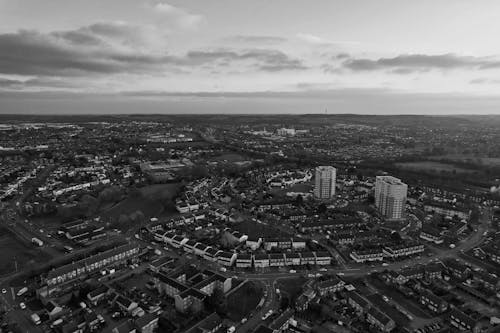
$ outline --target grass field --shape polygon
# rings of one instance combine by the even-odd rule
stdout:
[[[248,281],[237,290],[228,297],[227,302],[228,316],[232,321],[238,322],[245,317],[252,311],[255,309],[263,295],[263,286],[261,282],[255,281]]]
[[[420,171],[430,171],[439,172],[443,171],[448,172],[453,172],[454,170],[458,173],[470,173],[476,171],[472,169],[467,169],[450,164],[432,161],[420,161],[418,162],[412,162],[396,163],[395,165],[403,169],[409,170]]]
[[[455,154],[449,154],[451,155],[430,156],[429,158],[433,160],[451,160],[455,161],[471,163],[479,165],[492,166],[500,166],[500,158],[480,157],[476,157],[471,155]]]
[[[170,184],[157,184],[144,187],[140,189],[140,195],[136,196],[130,196],[124,200],[116,204],[112,207],[99,214],[105,218],[114,219],[118,218],[121,214],[129,215],[137,211],[142,211],[146,218],[157,217],[163,213],[166,203],[173,198],[179,186],[178,182]]]
[[[280,290],[280,292],[285,293],[289,295],[292,303],[295,301],[302,292],[303,286],[307,281],[306,277],[299,276],[295,277],[279,279],[277,283],[278,287]]]
[[[231,163],[237,162],[246,161],[251,159],[244,156],[236,153],[226,153],[218,156],[216,156],[210,159],[211,161],[224,162],[233,162]]]
[[[234,229],[242,233],[248,235],[249,239],[254,239],[260,237],[264,234],[269,238],[278,237],[288,237],[292,235],[286,234],[278,229],[273,227],[250,220],[246,220],[233,226],[233,230]]]
[[[2,254],[0,261],[0,275],[3,275],[11,273],[15,271],[15,263],[17,260],[18,271],[36,262],[43,262],[51,258],[50,256],[43,252],[41,250],[30,245],[26,245],[21,241],[19,240],[9,231],[1,227],[0,232],[0,250]]]

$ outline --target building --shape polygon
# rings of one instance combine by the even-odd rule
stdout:
[[[335,195],[336,175],[336,169],[331,166],[318,166],[315,170],[315,183],[314,194],[316,198],[321,199],[331,199]]]
[[[285,266],[285,258],[284,254],[270,254],[269,257],[269,263],[270,267],[280,267]]]
[[[371,249],[357,250],[351,251],[350,256],[355,262],[359,263],[363,263],[367,261],[382,261],[384,257],[384,254],[381,248],[372,248]]]
[[[420,238],[430,242],[432,242],[436,244],[442,244],[444,240],[440,232],[435,227],[425,225],[422,229],[420,233]]]
[[[114,248],[77,261],[73,263],[62,266],[49,271],[45,279],[46,287],[42,287],[39,291],[40,296],[47,296],[58,286],[75,280],[82,277],[90,274],[118,264],[135,257],[139,254],[139,246],[135,244],[131,243]]]
[[[343,290],[344,286],[345,286],[345,282],[341,280],[338,277],[334,276],[332,278],[321,282],[317,283],[316,287],[320,295],[323,296],[327,294],[336,292],[342,290]]]
[[[376,176],[375,193],[375,204],[379,212],[388,219],[400,219],[404,217],[404,212],[406,201],[408,186],[399,179],[391,176]]]
[[[449,315],[450,325],[456,328],[461,331],[478,332],[479,330],[478,331],[477,321],[472,318],[461,311],[455,308],[453,308],[450,313]]]
[[[430,291],[426,290],[424,290],[420,296],[420,303],[425,306],[432,311],[432,312],[437,314],[445,312],[448,308],[448,304],[445,300],[438,296],[437,296]]]
[[[191,288],[186,290],[181,293],[174,296],[175,302],[175,306],[176,310],[182,313],[185,313],[189,311],[192,313],[199,313],[203,308],[203,302],[208,295],[203,292],[195,288]]]
[[[219,252],[217,256],[217,261],[220,265],[227,266],[233,266],[237,258],[237,254],[236,253],[226,252]]]
[[[395,258],[408,256],[421,253],[425,251],[425,248],[423,244],[413,243],[409,243],[411,244],[406,244],[392,245],[386,246],[383,250],[384,256],[392,258]]]
[[[383,313],[375,308],[370,308],[367,312],[367,322],[375,326],[380,330],[383,332],[388,332],[392,331],[395,327],[395,323],[394,320],[393,320]]]
[[[269,255],[267,254],[260,254],[260,253],[254,255],[254,267],[257,268],[264,268],[269,267],[270,262],[269,259]]]
[[[236,267],[243,268],[248,268],[252,266],[252,255],[250,254],[238,254],[237,256],[236,263]]]

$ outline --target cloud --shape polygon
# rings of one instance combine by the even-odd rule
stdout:
[[[449,53],[450,54],[435,55],[415,54],[401,55],[391,58],[380,58],[375,60],[363,58],[349,58],[343,62],[343,67],[355,71],[391,70],[394,73],[401,74],[405,74],[413,72],[426,71],[434,69],[444,70],[457,69],[487,69],[500,67],[500,62],[491,57],[484,57],[462,56]]]
[[[75,35],[72,31],[45,34],[29,30],[22,30],[16,33],[0,35],[0,73],[7,74],[56,76],[79,76],[94,73],[104,74],[126,72],[153,72],[156,64],[168,61],[170,57],[139,53],[130,49],[123,49],[99,40],[99,35],[86,35],[86,43],[80,44],[75,44],[76,40],[83,38],[80,29]],[[93,47],[88,47],[90,42]]]
[[[354,41],[332,40],[326,39],[322,37],[315,35],[307,33],[298,33],[297,32],[296,37],[300,40],[307,43],[319,45],[328,45],[343,44],[347,44],[356,45],[361,43]]]
[[[231,71],[247,68],[258,71],[273,72],[292,70],[304,70],[308,68],[301,59],[294,58],[279,50],[262,48],[193,50],[182,54],[175,55],[149,48],[147,37],[143,37],[149,30],[122,23],[99,23],[73,30],[44,33],[31,30],[21,30],[15,33],[0,34],[0,74],[45,77],[77,77],[108,76],[116,74],[133,74],[159,76],[169,73],[182,73],[197,68],[200,72],[206,68]],[[4,86],[16,82],[2,82]]]
[[[178,27],[185,29],[192,29],[197,27],[203,21],[204,17],[198,14],[193,14],[182,8],[171,5],[165,2],[158,2],[153,5],[154,10],[161,15],[166,18]]]
[[[223,39],[223,41],[231,42],[236,43],[242,43],[255,44],[264,45],[262,44],[270,45],[283,43],[287,41],[287,38],[276,36],[242,35],[233,35],[235,36],[230,36]]]
[[[274,72],[288,70],[303,70],[309,68],[304,65],[302,60],[290,57],[282,51],[269,49],[253,49],[237,50],[217,49],[219,50],[199,51],[192,51],[188,52],[185,58],[180,61],[192,65],[198,65],[213,62],[226,66],[236,61],[241,62],[247,61],[256,68],[263,71]]]
[[[482,78],[476,78],[478,79],[474,79],[468,82],[471,84],[500,84],[500,79],[496,79]]]

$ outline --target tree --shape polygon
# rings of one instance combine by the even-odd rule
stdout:
[[[319,214],[322,214],[326,212],[327,211],[327,207],[325,203],[321,203],[318,207],[317,210]]]
[[[302,206],[304,200],[302,194],[301,196],[300,194],[296,196],[295,201],[295,206]]]
[[[205,304],[209,310],[215,311],[216,312],[221,315],[224,315],[227,311],[227,299],[223,291],[219,288],[215,288],[213,292],[210,296],[206,298]]]

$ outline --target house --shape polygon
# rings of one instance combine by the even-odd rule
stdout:
[[[470,331],[475,332],[473,333],[479,332],[478,322],[472,318],[456,308],[453,308],[450,313],[449,316],[450,325],[456,328],[461,331]]]
[[[214,333],[219,331],[219,330],[222,326],[223,322],[219,315],[215,312],[200,321],[192,327],[185,332],[186,333]]]
[[[316,284],[316,288],[321,296],[339,291],[343,289],[346,283],[334,275],[333,277],[327,280],[319,282]]]
[[[210,248],[210,247],[206,245],[201,243],[197,243],[193,249],[195,254],[201,257],[203,257],[205,253],[206,250]]]
[[[140,333],[153,333],[156,329],[158,327],[158,323],[159,319],[157,315],[149,313],[135,320],[135,326]]]
[[[431,263],[427,265],[426,265],[424,269],[424,274],[427,279],[440,279],[442,278],[442,274],[444,267],[439,263]]]
[[[257,268],[264,268],[269,267],[270,263],[269,256],[268,254],[262,254],[258,253],[260,254],[255,254],[253,260],[254,258],[254,267]]]
[[[189,253],[194,253],[195,251],[195,247],[198,243],[194,240],[189,240],[183,244],[183,250]]]
[[[211,247],[208,247],[205,251],[203,258],[206,260],[214,262],[217,261],[217,258],[220,253],[222,253],[222,251],[215,249]]]
[[[316,251],[318,252],[314,252],[315,256],[315,261],[316,265],[330,265],[331,263],[332,257],[330,253],[325,251]]]
[[[287,331],[289,327],[290,322],[293,321],[293,312],[290,308],[284,312],[269,325],[269,326],[273,331],[273,333],[282,333]]]
[[[437,296],[430,291],[428,290],[423,290],[422,294],[420,296],[420,303],[429,309],[434,313],[439,314],[445,312],[448,308],[448,303],[440,297]]]
[[[424,226],[421,231],[419,237],[427,241],[432,242],[436,244],[442,244],[443,242],[443,238],[441,234],[438,230],[433,227],[429,226]]]
[[[350,253],[350,257],[357,263],[363,263],[367,261],[382,261],[384,257],[384,254],[381,248],[372,248],[370,249],[358,250],[354,250]]]
[[[252,266],[252,255],[250,254],[238,254],[237,256],[236,263],[236,267],[243,268],[248,268]]]
[[[280,267],[285,266],[285,258],[284,254],[279,254],[273,253],[275,254],[269,254],[269,266],[272,267]]]
[[[119,296],[115,299],[115,302],[121,310],[130,314],[137,308],[138,308],[138,304],[130,299],[121,295],[117,295]]]
[[[450,260],[445,263],[445,264],[448,271],[452,276],[460,280],[462,280],[466,279],[469,275],[471,271],[468,266],[457,260]]]
[[[473,275],[473,280],[482,285],[487,289],[492,290],[490,291],[495,291],[499,288],[500,284],[500,280],[499,279],[496,275],[483,271],[478,271],[480,272],[474,272]]]
[[[423,244],[413,243],[409,243],[411,244],[403,244],[386,246],[383,250],[383,252],[386,257],[395,258],[403,257],[412,255],[424,252],[425,248]]]
[[[288,266],[299,266],[301,263],[301,258],[299,253],[295,253],[291,252],[293,253],[286,253],[285,255],[286,263],[284,263]]]
[[[314,253],[315,252],[302,252],[300,253],[301,257],[301,265],[307,265],[307,264],[311,265],[315,265],[316,263],[316,257]]]
[[[45,309],[50,319],[54,319],[61,315],[63,309],[58,304],[53,301],[49,301],[45,306]]]
[[[246,243],[245,245],[253,251],[256,251],[262,244],[262,238],[247,238]]]
[[[367,322],[373,325],[383,332],[388,332],[392,331],[395,327],[395,322],[389,317],[379,310],[375,308],[370,308],[367,312]]]
[[[227,266],[233,266],[237,258],[237,254],[236,253],[226,252],[221,252],[217,254],[217,261],[220,265]]]
[[[370,303],[356,291],[350,291],[352,292],[348,292],[347,299],[349,305],[357,311],[362,313],[369,307]]]
[[[306,241],[302,239],[298,238],[292,238],[291,242],[292,248],[292,249],[296,250],[300,250],[305,249],[306,245]]]
[[[103,285],[93,290],[88,293],[87,296],[88,301],[95,306],[105,298],[108,293],[109,289],[107,286]]]

